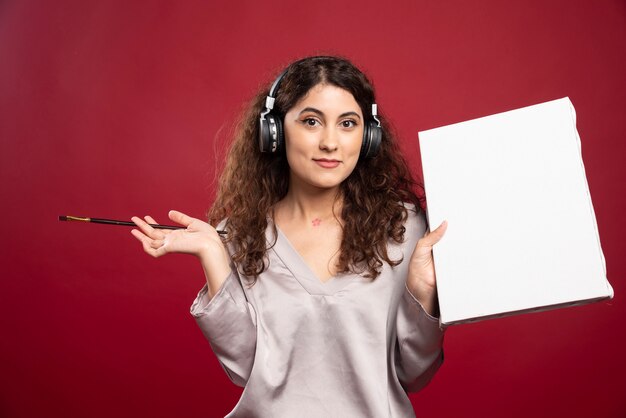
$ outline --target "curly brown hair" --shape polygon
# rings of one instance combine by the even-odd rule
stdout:
[[[225,228],[228,232],[226,242],[231,244],[233,249],[232,259],[243,274],[255,278],[267,268],[266,251],[275,244],[266,242],[265,232],[268,226],[268,217],[273,217],[274,206],[286,196],[289,186],[289,168],[284,149],[276,154],[261,153],[258,146],[259,118],[269,91],[269,86],[256,95],[238,122],[224,168],[219,179],[216,199],[209,211],[209,222],[214,226],[225,219]],[[421,201],[416,192],[423,187],[414,180],[398,146],[394,131],[383,115],[379,115],[383,132],[381,144],[377,155],[371,158],[360,158],[354,170],[341,185],[343,234],[337,268],[340,273],[362,273],[373,279],[377,277],[384,261],[394,267],[402,260],[391,260],[387,252],[387,245],[390,239],[398,243],[404,240],[404,223],[408,215],[407,203],[413,204],[417,211],[421,210]],[[310,57],[295,62],[288,66],[277,92],[273,113],[281,118],[317,84],[330,84],[352,93],[366,120],[372,120],[371,106],[375,101],[374,89],[367,77],[348,60],[338,57]],[[272,221],[276,238],[276,227]]]

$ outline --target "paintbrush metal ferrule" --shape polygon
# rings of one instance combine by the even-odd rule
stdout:
[[[59,216],[59,220],[62,221],[74,221],[87,222],[91,222],[91,220],[90,218],[82,217],[78,217],[72,216],[66,215],[68,216]]]

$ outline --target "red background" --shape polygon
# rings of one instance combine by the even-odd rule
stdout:
[[[0,417],[221,417],[235,405],[240,393],[227,379],[187,310],[204,280],[199,264],[190,257],[173,255],[156,261],[144,255],[127,228],[57,222],[58,214],[122,218],[149,213],[162,221],[171,207],[202,218],[212,199],[216,163],[241,104],[291,60],[320,52],[346,55],[363,68],[377,84],[379,108],[394,120],[407,155],[419,174],[417,131],[567,96],[576,106],[585,164],[611,283],[617,295],[613,301],[453,327],[447,333],[446,362],[429,387],[411,398],[420,417],[626,417],[625,306],[624,199],[626,123],[626,3],[622,0],[504,2],[500,1],[310,2],[181,2],[161,1],[5,0],[0,5],[0,160],[2,233],[0,307]]]

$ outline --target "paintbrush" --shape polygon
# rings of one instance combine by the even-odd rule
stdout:
[[[125,226],[138,227],[133,222],[108,219],[101,218],[79,217],[72,216],[66,215],[59,215],[59,221],[75,221],[93,223]],[[167,229],[171,230],[184,229],[186,228],[182,226],[178,226],[155,224],[148,224],[152,227],[156,229]],[[217,230],[217,234],[226,234],[226,231],[221,230]]]

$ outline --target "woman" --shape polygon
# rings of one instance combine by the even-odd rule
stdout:
[[[152,217],[132,218],[141,231],[133,230],[147,253],[156,257],[173,252],[194,254],[203,266],[207,282],[190,309],[232,382],[246,388],[230,417],[400,417],[415,416],[406,391],[417,391],[427,383],[442,362],[443,333],[438,327],[435,277],[431,249],[445,233],[446,224],[425,235],[426,223],[413,190],[414,183],[384,118],[376,116],[374,90],[365,76],[347,60],[334,57],[311,57],[292,63],[267,90],[258,95],[240,122],[220,181],[216,200],[209,214],[209,224],[172,210],[169,218],[187,228],[181,231],[154,230],[146,223],[156,223]],[[212,225],[218,225],[228,233],[222,239]]]

